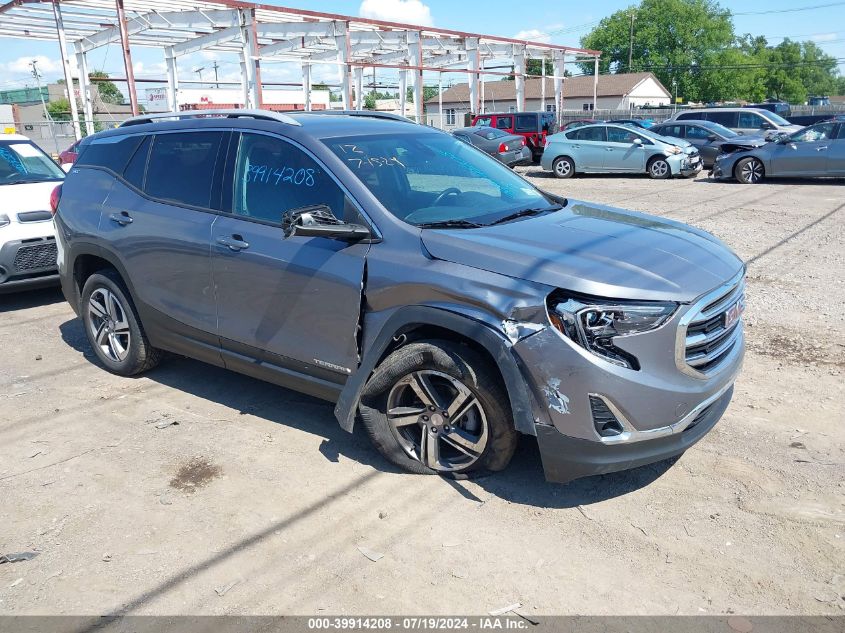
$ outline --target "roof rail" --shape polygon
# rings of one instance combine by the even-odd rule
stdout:
[[[387,119],[411,123],[415,123],[410,119],[398,114],[367,110],[314,110],[310,111],[298,110],[292,112],[305,114],[324,115],[340,115],[357,116]]]
[[[158,121],[176,120],[196,118],[220,117],[225,118],[249,118],[275,121],[296,126],[302,125],[297,121],[286,114],[263,110],[249,109],[214,109],[210,110],[198,110],[145,114],[125,120],[119,127],[123,127],[151,123]]]

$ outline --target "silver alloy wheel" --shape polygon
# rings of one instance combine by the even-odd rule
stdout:
[[[669,170],[669,166],[667,162],[663,160],[657,160],[652,163],[651,168],[651,172],[654,177],[658,178],[662,178],[666,176]]]
[[[760,182],[763,178],[763,165],[758,159],[752,159],[743,165],[740,172],[743,180],[748,183],[754,184]]]
[[[571,170],[571,165],[569,161],[565,159],[558,159],[554,166],[556,174],[562,177],[568,176]]]
[[[127,312],[116,295],[104,287],[99,287],[92,292],[88,302],[88,321],[95,343],[106,357],[117,362],[123,361],[128,355],[131,341],[130,328],[127,316]]]
[[[445,373],[433,370],[419,370],[400,379],[390,391],[387,401],[387,417],[392,431],[408,455],[435,471],[442,472],[451,472],[467,468],[479,460],[488,446],[488,422],[481,403],[471,390],[459,380]]]

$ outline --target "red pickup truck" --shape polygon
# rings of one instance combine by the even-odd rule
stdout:
[[[546,137],[557,132],[555,112],[503,112],[501,113],[488,113],[477,115],[472,119],[472,126],[487,126],[506,131],[512,134],[521,136],[525,138],[526,146],[531,150],[534,162],[538,162],[544,150],[546,142]]]

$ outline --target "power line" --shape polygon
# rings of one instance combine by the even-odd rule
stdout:
[[[844,1],[830,3],[803,7],[799,7],[787,9],[746,12],[732,12],[731,14],[734,16],[760,15],[800,12],[821,9],[832,7],[845,5]]]

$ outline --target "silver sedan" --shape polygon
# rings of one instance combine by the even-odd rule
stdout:
[[[714,178],[725,179],[734,178],[743,184],[757,184],[767,177],[797,177],[804,178],[827,177],[845,177],[845,122],[830,121],[811,126],[789,135],[784,135],[771,142],[756,148],[739,148],[735,151],[718,156],[711,173]]]

